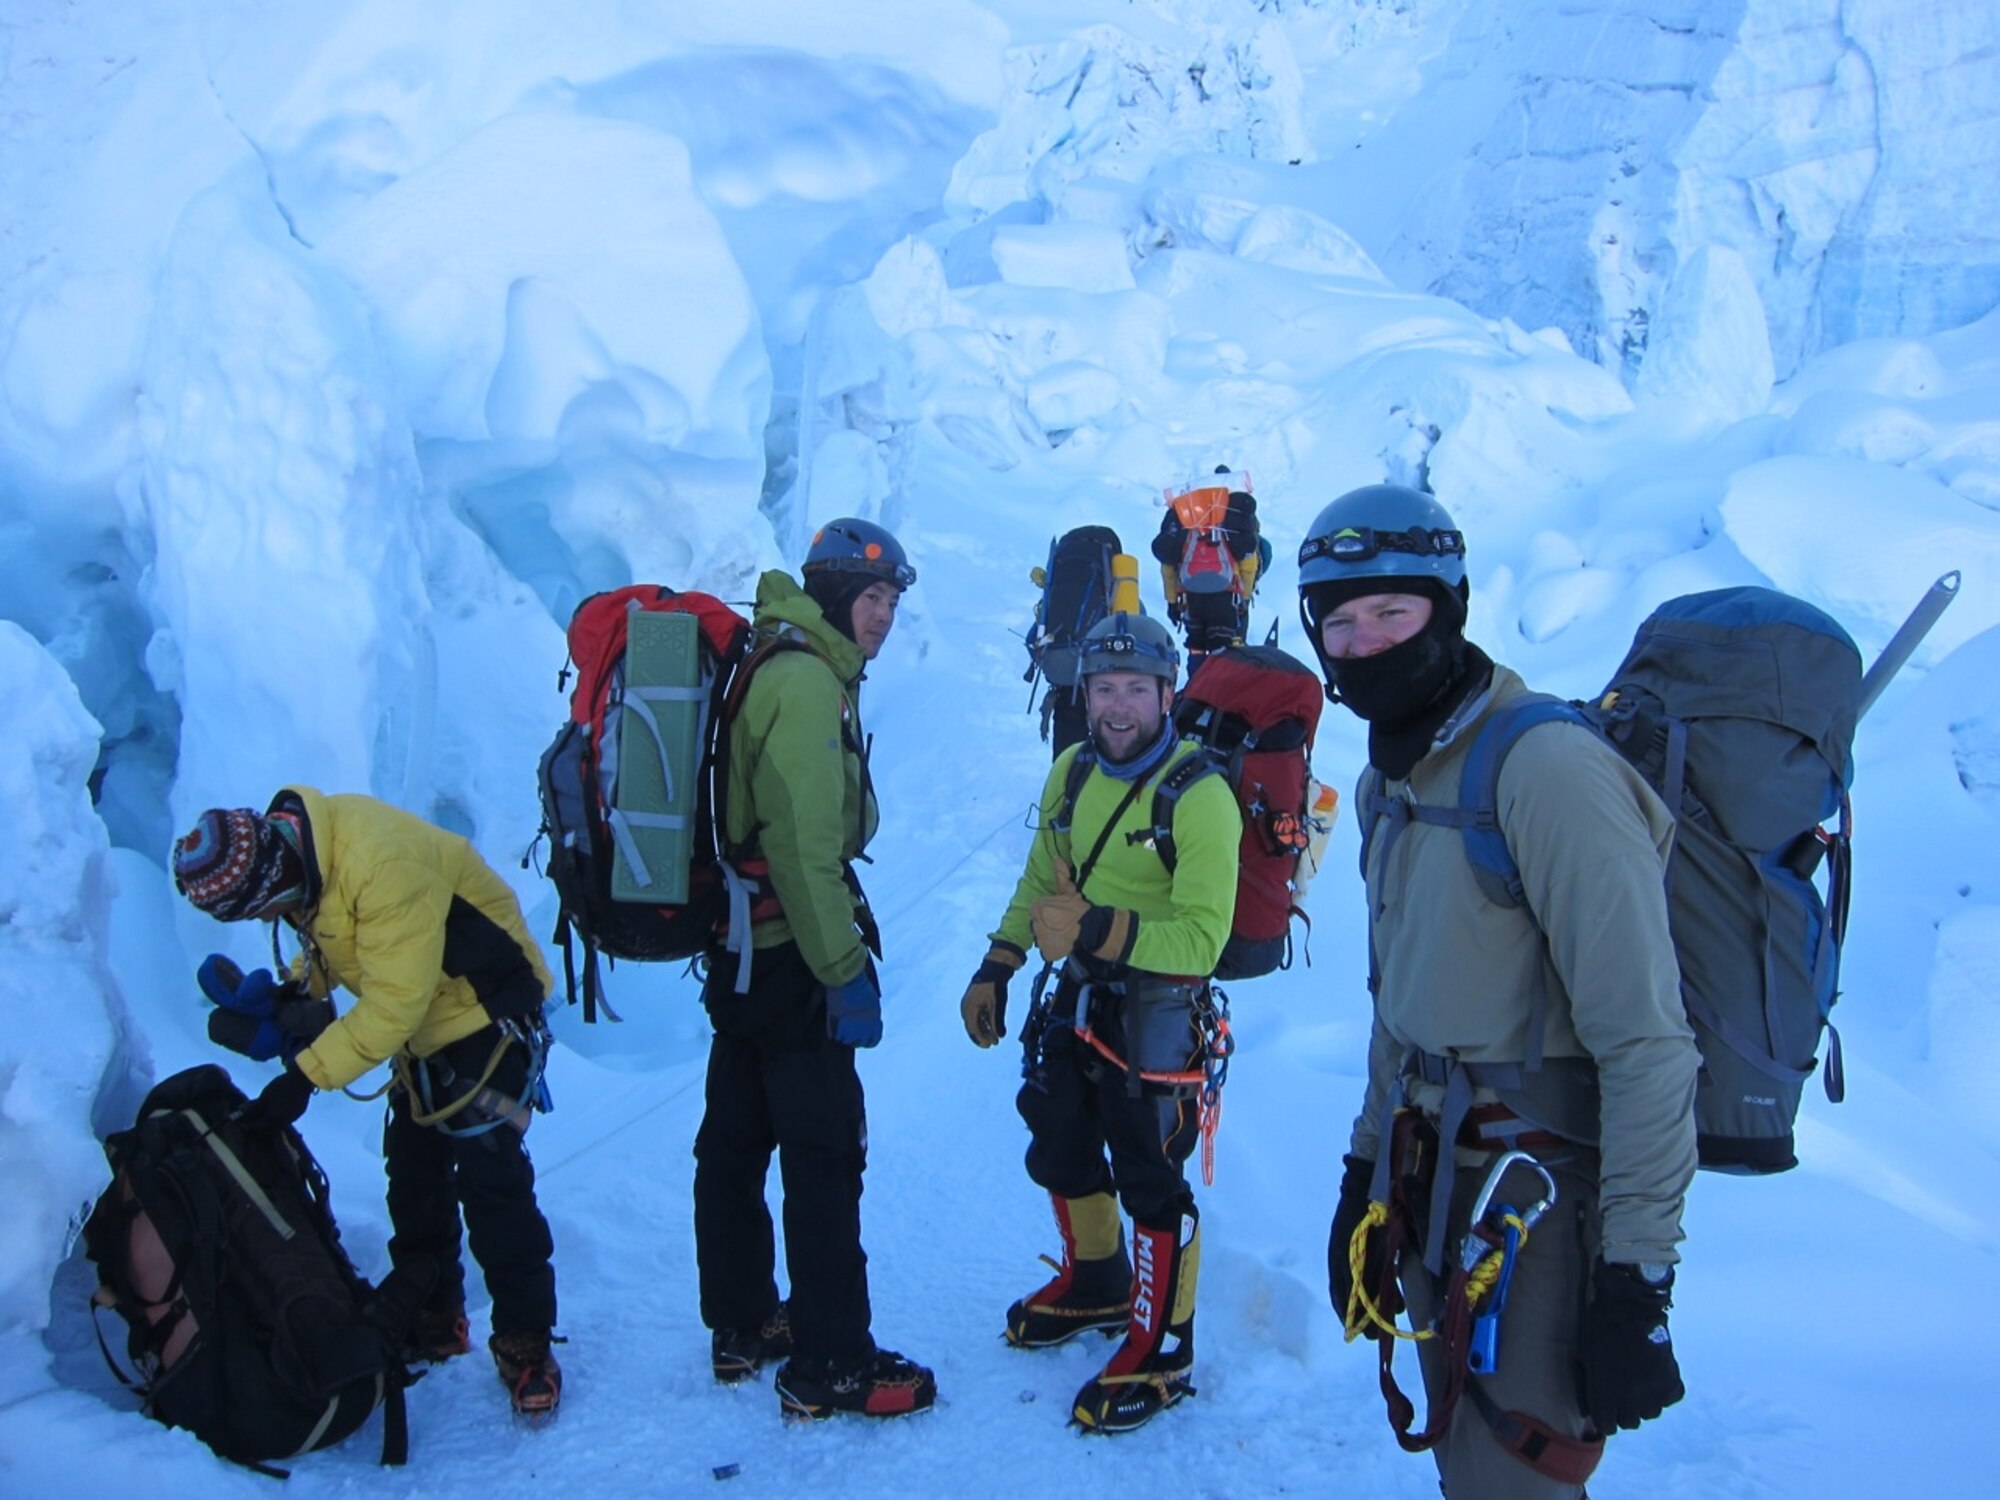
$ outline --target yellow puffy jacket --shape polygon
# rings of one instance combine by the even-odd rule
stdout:
[[[287,786],[272,803],[272,810],[301,812],[314,887],[309,906],[291,919],[304,947],[289,976],[322,998],[338,986],[351,992],[355,1004],[297,1056],[297,1066],[319,1088],[341,1088],[402,1050],[421,1058],[498,1020],[532,1015],[549,995],[553,983],[511,890],[464,839],[377,799],[357,794],[326,795],[306,786]]]

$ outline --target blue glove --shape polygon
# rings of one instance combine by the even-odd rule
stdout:
[[[871,967],[864,966],[863,972],[841,986],[826,988],[828,1034],[836,1041],[853,1047],[873,1047],[880,1042],[882,1035],[879,984]]]
[[[199,987],[218,1009],[209,1016],[208,1035],[218,1045],[256,1061],[267,1061],[296,1050],[302,1043],[278,1020],[278,1005],[289,994],[266,968],[246,974],[224,954],[211,954],[197,969]]]
[[[259,969],[246,975],[225,954],[210,954],[198,968],[197,979],[204,993],[217,1006],[258,1019],[271,1019],[275,1014],[281,987],[269,969]]]

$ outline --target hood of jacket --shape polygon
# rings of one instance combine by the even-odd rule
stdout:
[[[867,661],[858,645],[833,626],[827,619],[819,606],[790,575],[780,570],[770,570],[761,575],[757,588],[754,626],[761,640],[788,630],[804,640],[817,655],[827,662],[841,682],[851,686],[859,681]]]

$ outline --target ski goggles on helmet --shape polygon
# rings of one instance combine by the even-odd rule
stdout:
[[[907,563],[895,561],[874,544],[869,544],[852,556],[832,558],[815,561],[804,566],[801,572],[806,576],[827,572],[858,574],[890,582],[900,589],[909,589],[916,582],[916,570]]]
[[[1327,535],[1309,537],[1300,547],[1298,561],[1300,566],[1324,557],[1338,563],[1360,563],[1374,559],[1384,553],[1398,553],[1422,557],[1465,556],[1463,532],[1452,529],[1429,529],[1414,527],[1404,531],[1384,531],[1365,527],[1346,527]]]
[[[801,572],[807,577],[826,572],[853,573],[885,580],[904,590],[914,585],[917,574],[894,537],[874,523],[848,517],[830,522],[816,533]]]
[[[830,560],[815,564],[803,571],[809,574],[822,571],[860,574],[893,583],[897,588],[906,590],[914,585],[917,571],[909,564],[895,562],[887,557],[862,555],[856,557]]]

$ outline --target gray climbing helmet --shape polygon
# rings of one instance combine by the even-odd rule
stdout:
[[[1174,638],[1166,626],[1147,616],[1120,612],[1109,615],[1090,629],[1078,645],[1078,678],[1101,672],[1128,671],[1159,677],[1171,684],[1178,678],[1179,655]]]

